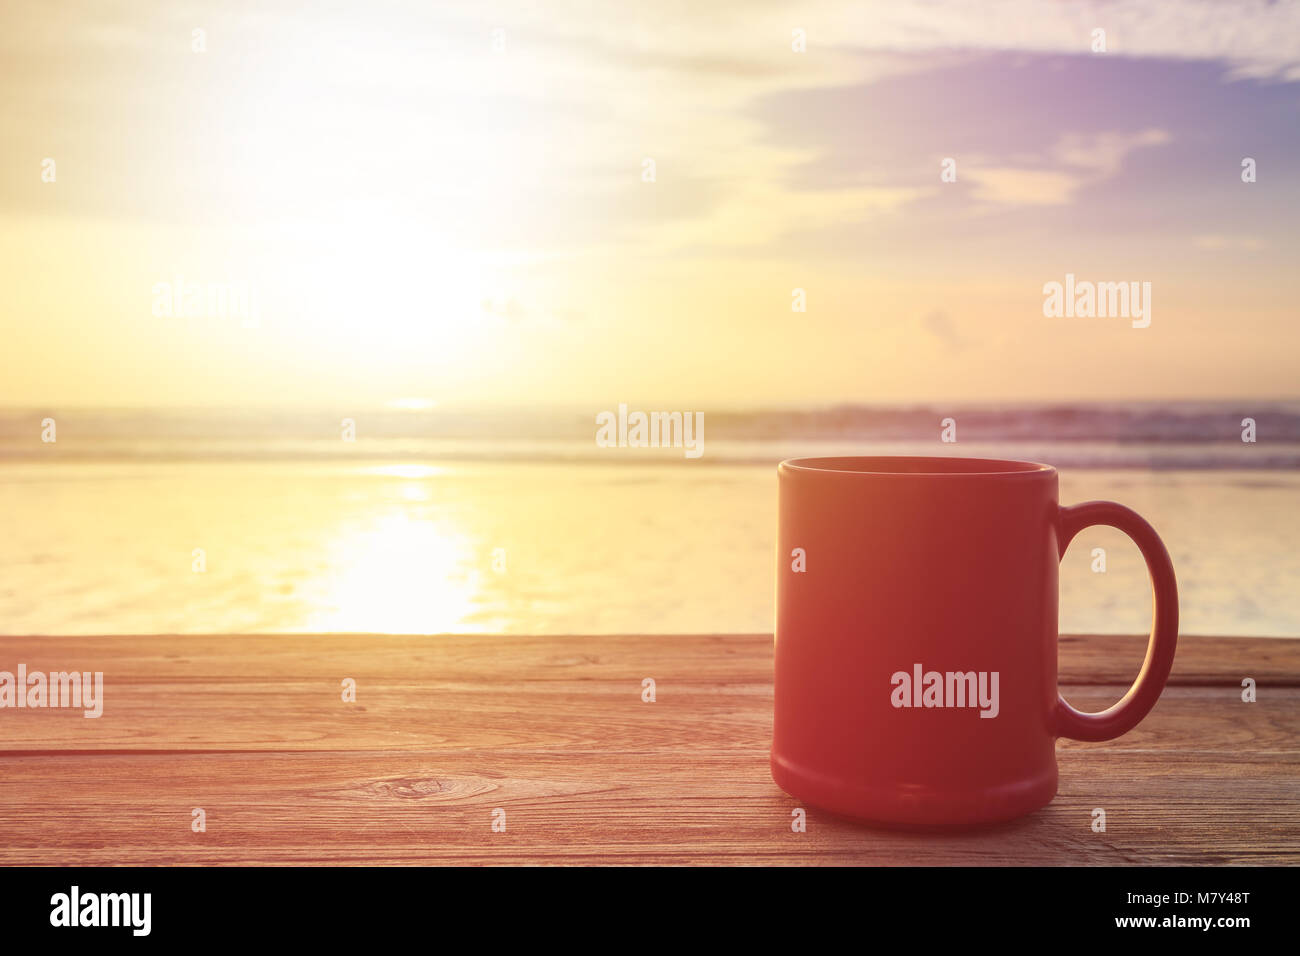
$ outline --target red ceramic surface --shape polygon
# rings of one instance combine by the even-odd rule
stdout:
[[[974,824],[1013,818],[1051,802],[1057,787],[1056,737],[1106,741],[1134,727],[1153,708],[1173,664],[1178,620],[1176,581],[1170,559],[1155,531],[1137,513],[1109,501],[1059,507],[1057,472],[1047,465],[981,459],[888,457],[799,459],[780,464],[774,731],[771,762],[774,779],[787,793],[815,807],[866,820],[903,825]],[[1131,536],[1146,559],[1155,591],[1153,628],[1142,672],[1124,698],[1098,715],[1078,712],[1057,691],[1058,563],[1074,534],[1094,524],[1112,525]]]

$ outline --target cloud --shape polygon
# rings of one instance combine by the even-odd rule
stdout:
[[[938,0],[926,3],[881,4],[856,20],[870,35],[845,23],[838,35],[846,43],[860,42],[867,48],[895,51],[978,50],[1090,54],[1093,29],[1105,30],[1108,52],[1099,56],[1220,61],[1230,66],[1234,75],[1300,80],[1300,4],[1252,0],[1131,0],[1121,3],[1081,2],[1077,0],[985,0],[977,5],[961,0]]]
[[[968,337],[959,331],[949,314],[941,310],[936,310],[927,314],[922,320],[923,327],[947,346],[951,351],[964,351],[972,345],[974,340]]]
[[[1199,235],[1194,237],[1193,243],[1197,248],[1210,251],[1225,251],[1229,250],[1256,251],[1266,248],[1269,244],[1260,238],[1249,236],[1210,235]]]
[[[355,222],[375,210],[429,229],[446,245],[483,255],[580,257],[636,249],[666,254],[712,245],[754,246],[781,236],[888,215],[936,194],[937,178],[926,164],[924,179],[883,181],[890,169],[923,168],[904,148],[946,128],[934,123],[937,101],[892,104],[904,116],[892,129],[873,126],[855,111],[817,117],[820,124],[859,125],[894,153],[883,157],[828,142],[847,169],[809,185],[796,172],[820,151],[797,128],[772,129],[752,107],[766,97],[874,88],[961,59],[1032,60],[1059,53],[1117,74],[1119,64],[1150,57],[1221,62],[1236,75],[1300,76],[1300,4],[1137,0],[1123,4],[1005,0],[870,4],[839,0],[628,3],[620,22],[592,16],[585,0],[558,0],[539,12],[530,5],[424,4],[387,1],[308,12],[286,0],[223,8],[188,0],[120,8],[82,0],[56,22],[41,3],[13,0],[0,15],[0,55],[10,99],[27,106],[0,116],[0,138],[29,146],[0,156],[0,205],[10,214],[62,214],[187,225],[193,222],[357,233]],[[1024,163],[1024,143],[1005,142],[1005,154],[961,164],[975,201],[994,206],[1068,206],[1082,187],[1114,174],[1134,149],[1157,145],[1149,130],[1061,140],[1053,153]],[[989,92],[965,116],[989,120],[989,139],[1008,138],[1007,113],[1032,111],[1033,103],[997,104]],[[41,189],[31,156],[59,157],[59,190]],[[657,159],[660,182],[643,188],[638,173],[643,156]],[[188,33],[198,23],[208,30],[208,53],[192,53]],[[1090,54],[1091,30],[1106,28],[1110,54]],[[789,48],[795,26],[809,33],[806,54]],[[495,29],[504,29],[504,51],[491,52]],[[943,93],[961,101],[983,91],[968,89]]]
[[[959,177],[973,182],[972,198],[980,202],[1019,205],[1061,205],[1070,203],[1084,181],[1078,176],[1070,173],[1052,170],[1006,167],[979,167],[961,172]]]
[[[1136,149],[1166,144],[1171,141],[1170,135],[1162,129],[1148,129],[1132,134],[1114,131],[1087,134],[1071,133],[1062,135],[1044,157],[1018,155],[1017,160],[1033,162],[1037,160],[1046,166],[1071,167],[1066,169],[1031,166],[997,166],[967,165],[959,177],[973,182],[972,198],[985,203],[1020,205],[1065,205],[1074,201],[1079,189],[1105,180],[1119,173],[1127,156]]]
[[[1081,168],[1089,172],[1094,179],[1110,177],[1118,172],[1128,154],[1136,149],[1167,144],[1172,140],[1170,134],[1163,129],[1151,128],[1135,133],[1109,131],[1087,135],[1072,133],[1062,136],[1051,150],[1052,157],[1062,164]]]

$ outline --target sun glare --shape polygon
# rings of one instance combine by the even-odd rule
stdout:
[[[321,611],[310,619],[309,630],[327,632],[434,633],[471,630],[469,619],[475,608],[475,596],[480,590],[480,572],[474,561],[474,552],[462,534],[443,524],[392,513],[365,529],[341,536],[332,550],[329,569],[320,583],[325,593]]]
[[[390,400],[386,403],[386,407],[394,410],[409,411],[420,411],[431,410],[439,404],[432,399],[420,397],[403,397]]]

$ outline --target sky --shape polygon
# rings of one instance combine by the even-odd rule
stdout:
[[[5,2],[0,25],[0,405],[134,406],[431,402],[450,405],[635,404],[672,408],[856,402],[1285,398],[1299,397],[1300,4],[1251,2],[957,2],[349,3]],[[1126,316],[1044,316],[1044,285],[1080,281],[1150,283],[1150,325],[1136,329]]]

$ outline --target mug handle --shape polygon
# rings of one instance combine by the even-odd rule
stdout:
[[[1058,736],[1084,741],[1101,741],[1115,738],[1132,729],[1149,713],[1163,690],[1174,660],[1178,630],[1178,602],[1176,578],[1167,550],[1151,525],[1134,511],[1115,502],[1090,501],[1060,508],[1058,540],[1061,559],[1073,537],[1087,526],[1104,525],[1123,531],[1134,541],[1145,559],[1154,591],[1153,622],[1144,663],[1138,677],[1123,698],[1107,709],[1097,713],[1087,713],[1076,710],[1058,693],[1057,708]]]

